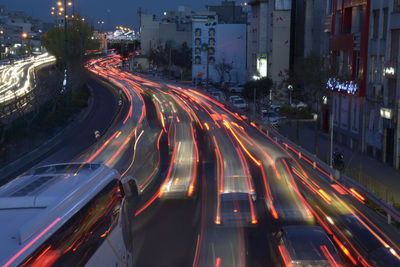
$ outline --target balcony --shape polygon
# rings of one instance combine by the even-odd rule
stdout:
[[[331,36],[330,43],[331,50],[336,50],[334,51],[341,50],[353,50],[355,46],[355,38],[354,34],[347,34],[343,35],[337,35]]]
[[[252,0],[248,1],[248,4],[251,5],[256,5],[262,2],[267,2],[267,0]]]

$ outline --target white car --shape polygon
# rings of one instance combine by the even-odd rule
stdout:
[[[240,96],[236,95],[231,95],[229,98],[229,102],[234,103],[232,102],[236,99],[240,99]]]
[[[233,105],[238,108],[241,109],[247,109],[247,103],[243,100],[245,99],[239,98],[237,98],[233,100]]]
[[[276,126],[278,125],[281,118],[280,115],[273,111],[263,111],[263,121],[265,122],[269,122],[271,125]]]
[[[304,104],[306,103],[299,101],[301,102],[296,103],[292,103],[291,105],[293,108],[297,108],[298,110],[302,110],[306,108],[307,108],[307,104]]]

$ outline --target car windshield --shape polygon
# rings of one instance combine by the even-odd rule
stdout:
[[[322,261],[327,260],[323,250],[327,249],[332,256],[337,260],[338,262],[339,258],[332,244],[328,238],[325,233],[318,229],[304,229],[301,228],[297,229],[292,229],[288,230],[284,236],[284,238],[287,248],[292,260],[317,261]]]

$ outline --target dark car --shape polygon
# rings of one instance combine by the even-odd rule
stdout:
[[[306,226],[291,226],[283,227],[275,236],[277,244],[277,248],[281,257],[282,263],[286,266],[325,266],[342,266],[342,261],[335,247],[332,242],[321,227],[315,226]]]

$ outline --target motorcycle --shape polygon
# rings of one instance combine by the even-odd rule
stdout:
[[[335,150],[333,154],[333,164],[334,168],[340,171],[343,171],[345,167],[344,159],[344,155],[343,152],[338,152],[340,151]]]

